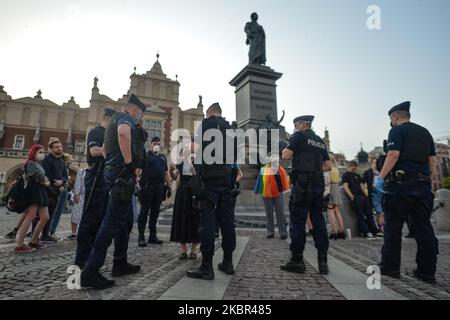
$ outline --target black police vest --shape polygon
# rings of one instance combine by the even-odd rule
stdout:
[[[135,165],[139,168],[143,168],[145,164],[146,153],[145,144],[147,142],[148,138],[148,134],[145,129],[139,126],[136,129],[136,136],[134,140],[133,138],[133,146],[135,146],[136,152],[136,160],[137,164]]]
[[[221,132],[223,141],[223,149],[222,153],[223,155],[222,164],[216,164],[208,165],[203,163],[200,170],[204,178],[210,178],[225,177],[223,176],[231,174],[231,165],[226,163],[227,157],[227,144],[232,143],[235,150],[234,154],[236,159],[236,145],[234,140],[227,139],[226,130],[232,128],[228,121],[221,117],[212,116],[207,119],[203,120],[202,125],[202,134],[204,134],[207,130],[212,129],[217,129]],[[202,151],[203,153],[205,149],[211,142],[207,141],[203,141]],[[215,154],[212,155],[215,156]]]
[[[127,113],[121,112],[116,112],[111,120],[111,124],[106,128],[105,133],[104,145],[106,154],[114,154],[121,153],[118,138],[118,117]],[[138,158],[137,145],[137,140],[135,136],[136,135],[135,130],[131,129],[131,136],[132,134],[131,140],[132,158],[134,162]]]
[[[399,163],[406,161],[413,161],[421,163],[428,163],[428,160],[432,146],[433,141],[426,129],[416,124],[408,122],[402,125],[403,142],[401,147],[399,159]]]
[[[88,140],[87,149],[87,162],[89,166],[98,166],[100,163],[104,161],[104,160],[103,156],[95,157],[92,156],[90,152],[89,142]],[[100,126],[94,127],[96,128],[91,129],[90,133],[97,132],[101,133],[98,135],[101,136],[101,144],[103,144],[105,131],[105,128],[99,125]]]
[[[303,136],[298,150],[294,150],[293,172],[297,174],[321,174],[323,171],[322,164],[323,166],[323,152],[327,149],[321,138],[316,135],[312,130],[308,130],[303,132],[299,132],[295,133]]]
[[[105,133],[104,145],[106,154],[114,154],[121,151],[120,150],[118,139],[118,129],[117,118],[119,114],[123,114],[121,111],[120,113],[116,113],[114,114],[112,119],[110,125],[106,128]]]

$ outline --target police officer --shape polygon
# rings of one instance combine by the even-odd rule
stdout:
[[[133,222],[133,215],[131,203],[131,199],[135,190],[135,169],[136,147],[131,144],[136,134],[136,125],[142,117],[146,107],[133,93],[123,111],[115,114],[110,125],[106,128],[104,141],[106,157],[104,176],[109,188],[109,198],[105,216],[96,238],[89,258],[81,274],[81,287],[100,290],[114,286],[114,281],[107,279],[100,274],[99,270],[103,265],[105,261],[107,250],[114,238],[115,242],[115,249],[113,263],[112,276],[116,277],[139,272],[140,266],[129,264],[127,258],[129,235]]]
[[[102,123],[89,131],[87,141],[87,162],[90,167],[86,170],[85,179],[85,189],[87,192],[83,206],[83,215],[79,226],[77,240],[77,248],[75,260],[75,264],[83,269],[91,251],[96,236],[105,215],[108,196],[108,187],[103,175],[104,171],[104,165],[103,146],[106,127],[108,127],[115,112],[113,109],[105,108]]]
[[[209,107],[206,113],[207,118],[203,120],[196,134],[193,146],[196,153],[196,164],[200,156],[202,160],[202,165],[198,168],[196,168],[204,183],[206,191],[205,197],[201,199],[199,208],[201,220],[199,232],[201,243],[202,263],[197,269],[187,270],[187,277],[209,280],[213,280],[215,276],[212,264],[213,257],[215,250],[215,234],[217,223],[219,224],[222,234],[222,247],[224,252],[223,261],[218,266],[219,270],[229,275],[234,274],[234,269],[232,260],[233,252],[236,246],[236,237],[234,221],[232,211],[232,171],[231,166],[234,162],[234,158],[228,165],[226,159],[226,143],[234,143],[234,139],[226,135],[226,130],[231,128],[230,124],[222,117],[222,110],[219,104],[215,103]],[[221,135],[224,143],[222,152],[217,152],[213,151],[208,155],[205,149],[211,151],[208,147],[213,141],[204,141],[202,138],[210,129]],[[205,161],[209,155],[214,157],[214,161]],[[218,144],[216,150],[222,149]]]
[[[293,187],[289,205],[290,217],[290,233],[291,241],[290,248],[292,255],[290,261],[285,264],[280,266],[281,270],[297,273],[305,273],[305,265],[303,259],[303,253],[305,246],[306,238],[305,225],[309,212],[313,228],[313,236],[316,247],[318,251],[318,264],[320,274],[326,274],[329,272],[327,262],[327,253],[329,244],[325,222],[322,212],[324,187],[324,180],[323,171],[331,171],[331,162],[325,144],[321,138],[317,136],[310,128],[315,116],[303,116],[295,119],[294,122],[296,132],[291,138],[288,146],[283,150],[282,156],[285,161],[293,158],[291,181]]]
[[[160,151],[160,137],[154,137],[151,141],[150,150],[148,151],[140,180],[140,192],[141,210],[138,218],[139,242],[139,247],[146,247],[145,235],[144,234],[147,221],[150,212],[149,227],[149,236],[148,243],[156,244],[160,244],[164,243],[157,237],[157,229],[156,227],[160,211],[160,207],[166,191],[166,186],[169,190],[171,187],[171,180],[168,171],[167,159]]]
[[[415,228],[415,237],[417,244],[417,254],[416,258],[417,268],[414,272],[415,277],[425,282],[436,283],[435,276],[438,251],[438,243],[430,219],[433,207],[433,196],[431,182],[431,177],[435,175],[437,159],[433,139],[428,130],[410,121],[410,102],[405,102],[392,108],[389,112],[392,128],[389,134],[387,146],[387,154],[383,168],[378,178],[374,182],[375,188],[381,192],[385,192],[384,198],[385,226],[384,244],[382,249],[381,274],[396,278],[400,277],[402,230],[404,223],[410,214]]]

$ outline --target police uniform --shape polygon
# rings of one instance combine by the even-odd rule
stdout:
[[[135,144],[136,148],[136,152],[137,156],[136,163],[136,168],[138,168],[143,169],[145,164],[146,154],[146,152],[145,145],[148,139],[148,134],[146,130],[139,125],[137,125],[136,128],[137,133],[135,141],[133,141],[133,147]]]
[[[75,264],[81,267],[84,267],[92,248],[96,236],[104,217],[106,210],[106,205],[108,201],[108,187],[103,175],[104,167],[104,159],[102,156],[98,157],[93,157],[89,150],[93,147],[97,147],[102,148],[104,142],[105,128],[99,125],[89,131],[87,141],[87,162],[89,166],[85,174],[85,189],[87,193],[84,200],[82,218],[78,229],[77,238],[77,248],[75,260]],[[115,111],[111,109],[105,109],[104,116],[114,117]]]
[[[222,235],[222,246],[224,253],[223,262],[218,265],[219,270],[228,274],[233,274],[234,270],[232,262],[232,256],[236,246],[236,236],[232,206],[232,166],[226,163],[226,144],[235,142],[227,137],[225,131],[231,128],[230,124],[222,117],[211,116],[203,121],[196,135],[195,141],[199,141],[199,139],[208,129],[218,129],[221,131],[224,143],[223,159],[219,159],[223,164],[214,164],[208,165],[204,163],[197,169],[203,180],[206,190],[206,197],[200,201],[200,215],[201,219],[199,233],[201,242],[202,264],[198,269],[188,270],[187,277],[210,280],[214,279],[214,273],[212,265],[212,261],[215,250],[215,235],[217,224],[219,224]],[[211,142],[202,140],[201,155],[205,150]]]
[[[135,186],[136,177],[135,177],[133,165],[126,165],[119,146],[118,127],[125,124],[131,128],[131,142],[136,139],[136,120],[129,114],[125,111],[116,113],[113,118],[111,123],[105,131],[105,143],[106,158],[104,176],[108,186],[109,192],[109,198],[105,216],[97,235],[89,258],[81,275],[81,286],[103,289],[114,285],[114,282],[103,278],[99,275],[99,270],[104,264],[108,248],[113,240],[115,241],[115,246],[112,276],[118,276],[139,272],[140,267],[129,264],[127,260],[127,254],[129,238],[129,234],[133,224],[133,215],[131,201]],[[145,106],[133,93],[129,99],[129,103],[137,106],[143,111],[145,111]],[[132,158],[134,163],[136,157],[134,152],[136,148],[132,146]]]
[[[140,246],[144,246],[145,242],[145,238],[144,234],[147,220],[150,213],[149,224],[149,236],[148,243],[154,243],[159,244],[163,243],[157,238],[157,229],[156,227],[160,211],[161,204],[164,198],[165,190],[165,176],[168,170],[167,160],[165,156],[160,153],[156,154],[150,151],[147,154],[140,181],[141,194],[140,195],[141,208],[138,220],[139,240]]]
[[[303,259],[303,252],[305,248],[306,236],[305,225],[309,213],[311,221],[313,225],[313,236],[316,247],[319,253],[319,268],[321,273],[328,273],[328,268],[326,265],[326,257],[329,244],[326,226],[324,218],[322,214],[323,202],[323,195],[325,187],[322,165],[324,161],[330,160],[326,146],[322,139],[313,132],[310,128],[302,132],[296,132],[291,138],[287,149],[293,152],[292,171],[292,192],[289,204],[290,218],[290,236],[291,240],[290,249],[292,253],[291,261],[280,267],[285,271],[303,273],[305,270]],[[294,124],[300,121],[311,122],[315,119],[312,115],[295,118]]]
[[[428,130],[412,122],[407,122],[391,128],[387,145],[387,151],[399,151],[400,155],[396,165],[385,180],[384,210],[385,214],[384,245],[382,249],[382,261],[381,266],[382,274],[398,277],[400,276],[402,229],[409,214],[411,216],[415,227],[415,237],[417,244],[417,269],[414,274],[420,279],[434,283],[438,251],[438,241],[435,236],[430,220],[433,207],[433,196],[430,176],[429,157],[436,156],[434,141]],[[410,112],[410,103],[406,102],[391,109],[389,115],[396,111]]]

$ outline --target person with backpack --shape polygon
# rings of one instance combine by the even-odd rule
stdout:
[[[17,244],[15,250],[16,253],[26,253],[31,252],[40,247],[38,240],[39,235],[49,220],[48,206],[49,202],[47,191],[47,187],[50,186],[50,181],[45,175],[45,171],[41,164],[45,157],[45,151],[43,145],[33,145],[28,154],[27,160],[24,166],[25,168],[25,184],[26,184],[24,192],[28,195],[27,203],[27,207],[25,211],[25,218],[18,232]],[[31,241],[29,245],[25,245],[24,242],[25,235],[36,216],[37,213],[39,216],[39,221],[33,233]]]
[[[24,168],[20,167],[20,171],[15,181],[10,185],[10,189],[6,197],[7,204],[7,208],[9,212],[13,212],[21,214],[13,230],[6,234],[4,237],[9,240],[15,240],[17,233],[25,218],[26,201],[27,197],[25,193],[23,192],[25,183],[23,175],[24,173]]]

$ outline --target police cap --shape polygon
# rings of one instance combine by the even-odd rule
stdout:
[[[313,121],[315,117],[311,115],[304,115],[306,116],[301,116],[294,119],[294,124],[298,122],[313,122]]]
[[[142,111],[143,113],[146,109],[146,108],[145,104],[141,102],[139,98],[134,94],[131,94],[130,98],[129,99],[128,103],[138,106]]]
[[[404,102],[395,106],[391,109],[390,110],[388,114],[389,116],[393,113],[397,111],[410,112],[410,108],[411,102],[407,101],[405,102]]]

